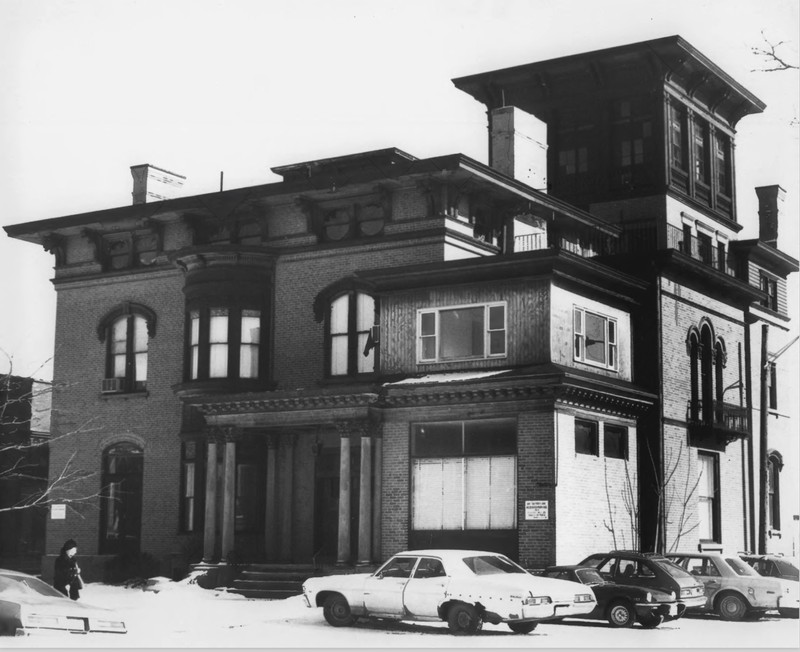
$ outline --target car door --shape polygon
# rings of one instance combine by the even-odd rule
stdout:
[[[406,611],[413,616],[420,618],[438,618],[438,607],[442,602],[450,580],[440,559],[422,557],[414,570],[411,578],[406,585],[403,595],[403,601]]]
[[[399,556],[393,558],[374,574],[365,580],[364,589],[364,603],[366,611],[370,614],[396,617],[400,617],[404,614],[403,593],[418,560],[417,556]]]
[[[679,564],[693,576],[703,584],[705,593],[707,600],[707,605],[712,605],[714,596],[720,589],[722,585],[722,577],[719,570],[711,559],[700,557],[689,556],[680,560]]]

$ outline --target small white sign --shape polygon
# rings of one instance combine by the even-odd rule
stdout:
[[[545,500],[546,501],[525,501],[525,520],[548,520],[549,506],[549,502]]]
[[[51,504],[51,512],[50,516],[51,520],[64,520],[66,517],[66,504]]]

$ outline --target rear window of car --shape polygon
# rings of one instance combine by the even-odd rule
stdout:
[[[671,562],[665,559],[654,559],[650,562],[670,575],[670,576],[681,579],[692,578],[691,574],[682,568]]]
[[[792,577],[797,580],[800,576],[800,572],[797,567],[786,561],[777,559],[773,561],[774,564],[778,569],[781,577]]]
[[[465,557],[463,561],[468,568],[476,575],[485,575],[509,573],[517,573],[528,574],[525,570],[504,557],[486,555],[484,556]]]
[[[759,576],[759,573],[742,560],[734,558],[726,558],[725,560],[731,569],[739,576]]]

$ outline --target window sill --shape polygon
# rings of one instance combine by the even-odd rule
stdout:
[[[150,392],[146,390],[142,391],[128,392],[103,392],[99,394],[100,398],[106,400],[133,399],[145,399],[149,397]]]

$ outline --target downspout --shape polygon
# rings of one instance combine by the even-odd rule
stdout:
[[[746,320],[745,343],[745,365],[748,381],[746,388],[746,401],[749,427],[750,431],[747,443],[747,466],[749,509],[749,544],[748,551],[756,552],[755,521],[755,492],[754,487],[755,481],[753,435],[753,408],[752,385],[752,353],[751,328],[752,316],[748,313]],[[748,537],[744,540],[747,544]]]
[[[665,476],[664,467],[664,405],[663,396],[664,380],[663,347],[662,341],[663,329],[661,285],[663,276],[657,275],[656,291],[657,309],[656,313],[658,338],[656,346],[659,371],[659,417],[657,437],[658,455],[657,481],[659,486],[657,523],[658,535],[655,542],[656,552],[664,553],[666,549],[666,523],[664,503],[664,492],[666,488],[663,484]]]
[[[742,498],[743,538],[742,540],[745,547],[747,546],[748,536],[748,487],[742,482]],[[738,373],[739,407],[744,407],[743,398],[743,394],[744,390],[743,385],[742,362],[742,344],[740,341],[737,348],[738,360]],[[741,454],[742,476],[744,478],[747,474],[747,458],[745,438],[740,440]],[[748,329],[745,322],[745,331]]]
[[[768,324],[762,324],[761,357],[759,370],[760,384],[760,431],[759,435],[760,443],[759,465],[760,469],[759,480],[759,525],[758,554],[766,554],[768,519],[767,509],[768,493],[768,403],[769,393],[768,380]]]

